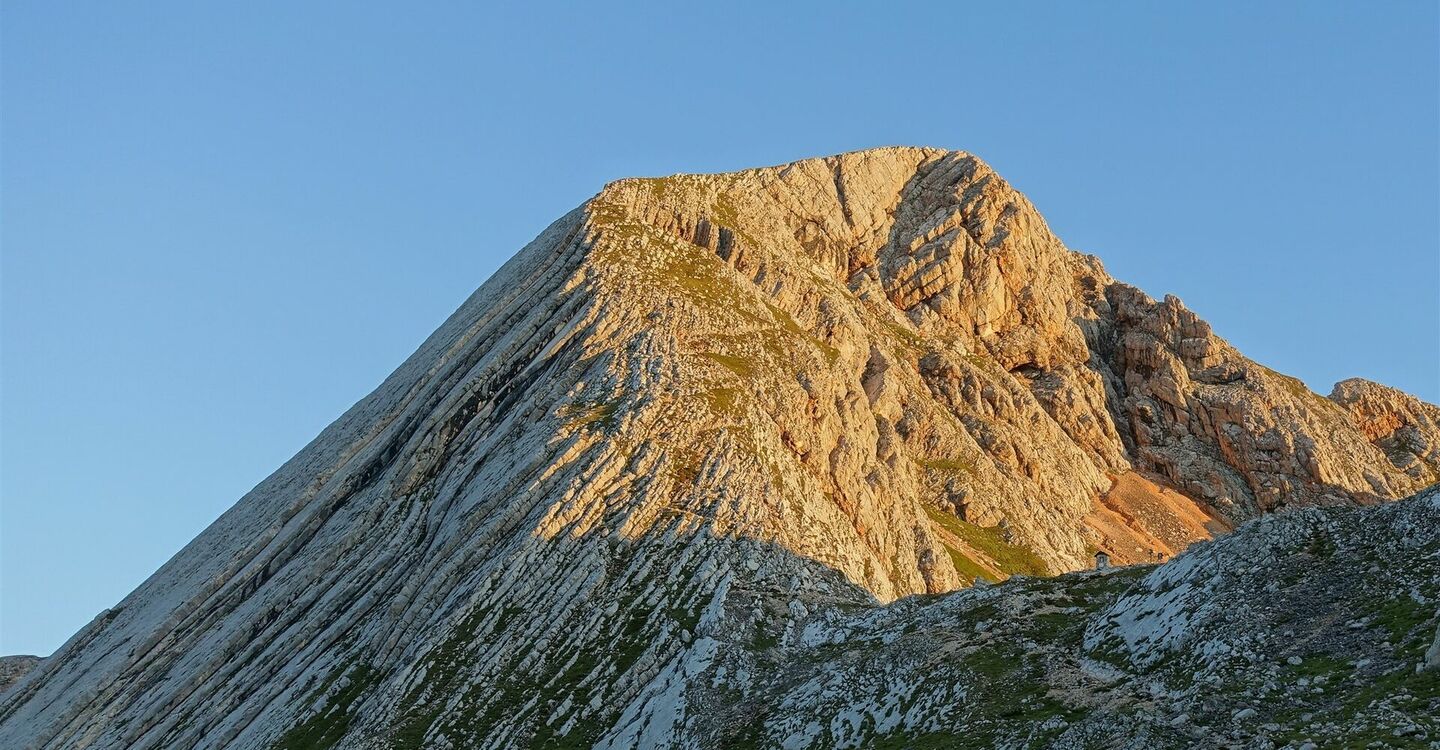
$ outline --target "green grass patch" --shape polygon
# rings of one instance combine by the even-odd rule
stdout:
[[[1078,645],[1086,619],[1079,613],[1052,611],[1032,616],[1025,623],[1028,633],[1039,642],[1055,645],[1063,643],[1073,646]]]
[[[1007,542],[1000,527],[984,527],[961,520],[927,504],[926,511],[933,521],[994,562],[995,566],[1008,575],[1049,576],[1050,572],[1047,565],[1028,547]]]
[[[1409,596],[1401,596],[1382,602],[1373,616],[1374,623],[1387,629],[1396,643],[1403,643],[1412,632],[1419,626],[1426,623],[1435,617],[1436,613],[1432,606],[1422,605]]]
[[[806,339],[818,349],[832,366],[838,359],[839,350],[818,338],[802,327],[788,312],[766,300],[764,303],[784,331]]]
[[[738,304],[740,290],[734,280],[723,271],[723,263],[714,255],[694,246],[682,245],[677,239],[659,270],[662,278],[676,285],[692,299],[732,308]]]
[[[712,411],[720,415],[729,415],[735,411],[738,398],[738,390],[730,388],[716,388],[705,393],[706,400]]]
[[[1434,719],[1432,702],[1440,699],[1440,670],[1430,669],[1417,673],[1407,664],[1368,684],[1350,687],[1340,693],[1344,702],[1339,708],[1328,712],[1331,721],[1341,725],[1354,724],[1357,715],[1367,715],[1373,728],[1347,738],[1351,741],[1378,739],[1386,743],[1386,747],[1404,747],[1427,748],[1428,744],[1413,737],[1396,737],[1385,727],[1375,727],[1372,722],[1376,717],[1371,704],[1380,700],[1388,703],[1390,709],[1408,715],[1432,732],[1440,726]],[[1365,744],[1347,746],[1370,746]]]
[[[1348,661],[1325,655],[1305,657],[1299,665],[1286,665],[1289,674],[1291,679],[1323,677],[1327,680],[1342,679],[1347,676],[1353,671],[1353,667]]]
[[[738,238],[754,249],[761,245],[741,227],[739,212],[729,197],[722,193],[716,197],[711,207],[713,223],[730,230]]]
[[[1266,367],[1265,370],[1270,376],[1278,381],[1293,396],[1298,399],[1307,400],[1320,397],[1309,389],[1303,382],[1296,378],[1282,374]]]
[[[346,734],[355,716],[354,705],[363,694],[367,692],[379,682],[381,675],[379,671],[365,664],[353,664],[334,674],[320,687],[319,692],[328,692],[342,676],[347,683],[327,700],[322,708],[311,717],[287,731],[273,747],[277,750],[327,750],[335,746]]]
[[[956,570],[965,586],[973,586],[976,581],[981,579],[993,583],[998,582],[996,577],[958,549],[942,542],[944,548],[949,555]]]
[[[1312,391],[1301,380],[1281,373],[1261,365],[1261,369],[1271,378],[1276,381],[1289,393],[1298,400],[1315,406],[1319,411],[1329,413],[1339,412],[1344,414],[1344,409],[1328,398]]]
[[[618,421],[616,414],[619,406],[619,402],[587,401],[578,401],[563,406],[560,411],[561,418],[566,420],[567,427],[597,426],[606,431],[613,429]]]
[[[763,652],[778,646],[780,639],[780,634],[757,625],[752,636],[750,643],[751,650],[758,652]]]
[[[667,194],[674,185],[676,181],[673,177],[657,177],[655,178],[635,178],[637,183],[647,188],[652,198],[658,202],[664,200]]]
[[[876,737],[870,746],[878,750],[988,750],[994,747],[994,734],[979,728],[958,733],[943,731],[912,734],[902,731]]]
[[[727,368],[742,378],[751,378],[756,370],[749,359],[733,355],[713,352],[704,352],[704,356]]]
[[[917,333],[904,326],[889,320],[882,320],[883,324],[900,343],[907,348],[917,353],[922,353],[931,349],[930,345]]]
[[[1025,655],[1017,646],[996,644],[984,646],[963,658],[961,666],[974,675],[973,686],[969,693],[969,710],[975,716],[1011,724],[1021,732],[1049,718],[1057,716],[1072,720],[1082,715],[1080,710],[1070,708],[1049,696],[1043,665]]]

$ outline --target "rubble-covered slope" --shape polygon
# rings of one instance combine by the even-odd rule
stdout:
[[[1286,505],[1350,505],[1400,497],[1434,481],[1440,430],[1435,407],[1377,386],[1338,390],[1333,401],[1243,358],[1172,297],[1160,303],[1107,277],[1096,259],[1067,251],[1025,199],[978,159],[960,152],[895,147],[730,174],[621,180],[557,222],[514,257],[383,383],[147,580],[0,695],[0,746],[47,748],[666,746],[682,736],[693,676],[714,658],[717,640],[697,637],[741,597],[765,590],[816,601],[887,603],[909,595],[946,593],[979,581],[1083,569],[1099,548],[1123,562],[1161,559],[1238,522]]]
[[[1434,747],[1440,740],[1440,489],[1378,509],[1301,509],[1265,517],[1213,542],[1203,543],[1164,565],[1114,568],[1047,579],[1014,578],[1002,584],[934,597],[915,597],[884,607],[790,599],[766,593],[732,599],[726,627],[699,631],[722,642],[715,657],[694,676],[686,740],[699,747],[1082,748],[1300,747]],[[774,630],[763,649],[746,643],[736,621]]]

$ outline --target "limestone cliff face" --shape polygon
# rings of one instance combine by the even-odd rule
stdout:
[[[1433,481],[1440,477],[1440,443],[1436,439],[1440,432],[1440,408],[1392,388],[1361,379],[1351,379],[1337,383],[1329,398],[1346,410],[1367,439],[1382,450],[1391,463],[1412,478]]]
[[[826,492],[857,524],[870,526],[864,495],[877,488],[890,498],[915,498],[985,527],[1003,523],[1008,537],[1030,548],[1055,570],[1084,565],[1087,547],[1106,546],[1085,532],[1085,518],[1121,474],[1140,471],[1201,505],[1222,527],[1282,506],[1366,502],[1399,497],[1440,479],[1423,458],[1435,452],[1434,408],[1397,392],[1395,405],[1347,407],[1244,358],[1172,296],[1160,302],[1107,276],[1097,259],[1067,251],[1027,200],[973,155],[922,149],[883,149],[738,174],[621,181],[596,198],[601,225],[652,227],[688,246],[711,249],[724,264],[716,279],[714,307],[762,303],[778,322],[813,338],[830,360],[767,359],[754,348],[726,349],[731,324],[722,310],[689,327],[691,339],[768,375],[795,373],[804,391],[782,399],[779,385],[755,403],[770,421],[786,427],[789,456],[834,485]],[[800,396],[850,406],[811,415],[795,407]],[[805,437],[792,434],[813,419]]]
[[[23,747],[399,747],[528,746],[554,739],[595,746],[665,746],[678,740],[688,687],[726,638],[768,639],[766,627],[739,632],[730,603],[762,591],[793,598],[794,607],[945,592],[983,580],[1084,568],[1098,548],[1125,562],[1166,557],[1217,531],[1282,505],[1349,504],[1396,498],[1432,482],[1440,429],[1435,407],[1378,387],[1340,387],[1332,401],[1244,358],[1173,298],[1158,302],[1108,277],[1097,259],[1067,251],[1027,200],[973,155],[895,147],[730,174],[621,180],[555,223],[488,281],[397,371],[115,608],[106,611],[0,698],[0,745]],[[743,623],[781,618],[762,606]]]

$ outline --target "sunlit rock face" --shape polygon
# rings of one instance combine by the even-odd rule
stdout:
[[[766,668],[780,690],[802,622],[1019,575],[1040,576],[1088,568],[1101,549],[1118,564],[1164,560],[1194,543],[1280,507],[1368,504],[1402,497],[1437,481],[1440,410],[1404,394],[1358,380],[1340,384],[1328,399],[1243,357],[1172,296],[1159,302],[1109,277],[1096,258],[1066,250],[1028,200],[973,155],[936,149],[886,148],[730,174],[620,180],[553,224],[487,282],[388,379],[122,601],[0,694],[0,746],[45,748],[438,748],[528,746],[670,747],[739,742],[746,716],[716,710],[721,703],[781,712],[753,741],[842,746],[859,735],[801,729],[784,712],[830,710],[754,680]]]

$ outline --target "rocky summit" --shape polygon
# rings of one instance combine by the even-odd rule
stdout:
[[[0,747],[13,748],[1120,747],[1431,746],[1439,739],[1440,500],[1434,493],[1392,504],[1440,480],[1440,408],[1370,381],[1343,381],[1328,397],[1244,357],[1173,296],[1159,301],[1108,276],[1097,258],[1067,250],[1026,198],[972,154],[934,149],[884,148],[736,173],[619,180],[547,228],[475,292],[400,368],[130,594],[39,663],[18,662],[0,689]],[[1103,551],[1115,567],[1085,573]]]

